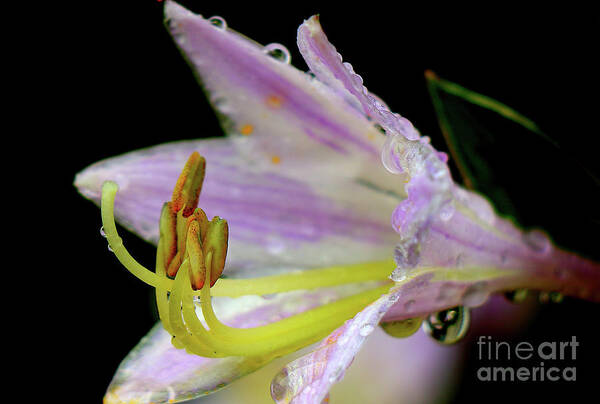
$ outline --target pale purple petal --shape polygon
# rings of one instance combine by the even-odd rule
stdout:
[[[298,47],[307,64],[316,77],[339,93],[351,105],[362,110],[368,116],[383,127],[389,135],[394,134],[401,134],[412,141],[420,138],[419,132],[413,127],[412,123],[398,114],[392,113],[384,102],[374,95],[369,93],[364,85],[361,76],[355,73],[351,64],[343,61],[342,57],[328,40],[320,24],[318,16],[313,16],[298,28]]]
[[[238,357],[216,358],[205,358],[188,354],[184,351],[175,349],[171,343],[171,336],[163,329],[162,324],[158,323],[152,329],[128,355],[120,365],[106,393],[104,404],[119,404],[133,402],[141,404],[180,402],[217,391],[233,381],[263,366],[267,361],[260,358]]]
[[[260,358],[233,357],[221,358],[205,358],[188,354],[184,351],[175,349],[171,344],[171,337],[159,323],[140,342],[124,360],[119,367],[107,391],[106,403],[129,402],[133,400],[138,404],[155,403],[179,402],[217,391],[233,381],[261,367],[270,361]],[[266,298],[258,296],[247,296],[239,298],[213,298],[213,305],[219,319],[231,326],[241,328],[253,327],[267,324],[333,301],[364,289],[366,287],[353,285],[310,292],[292,292]],[[202,319],[201,311],[197,309],[197,315]]]
[[[351,366],[346,372],[342,381],[334,385],[330,392],[331,396],[330,403],[389,403],[418,404],[438,402],[446,398],[460,376],[460,358],[465,345],[441,346],[421,331],[409,338],[395,338],[388,335],[378,327],[368,338],[356,356]]]
[[[395,294],[385,294],[335,331],[314,351],[290,363],[276,375],[271,384],[271,391],[273,399],[278,403],[308,404],[319,403],[326,397],[332,385],[343,378],[345,370],[349,367],[358,351],[362,346],[366,339],[373,331],[385,313],[395,302]]]
[[[165,13],[169,28],[177,44],[197,74],[215,109],[224,118],[223,125],[226,133],[232,137],[240,155],[245,157],[249,166],[276,171],[298,180],[313,176],[332,178],[351,178],[381,186],[389,185],[389,175],[380,165],[380,152],[385,139],[373,123],[340,100],[336,93],[308,75],[281,61],[267,55],[266,48],[228,29],[217,28],[201,16],[193,14],[173,2],[166,2]]]
[[[374,260],[378,261],[390,258],[398,237],[389,223],[389,217],[399,199],[365,184],[342,179],[308,178],[304,182],[272,171],[248,167],[227,138],[197,141],[179,142],[162,145],[105,160],[89,167],[77,176],[75,182],[81,193],[99,204],[101,184],[106,180],[113,180],[119,184],[115,205],[116,218],[127,227],[149,241],[156,243],[158,236],[158,220],[163,203],[169,200],[176,180],[188,157],[194,150],[207,158],[207,171],[199,204],[210,217],[217,215],[229,220],[230,242],[226,271],[230,275],[234,272],[288,268],[319,267]]]
[[[419,225],[412,238],[402,239],[396,250],[396,260],[399,266],[391,276],[398,281],[416,276],[412,288],[401,294],[398,303],[385,315],[385,320],[389,321],[423,315],[446,308],[461,305],[473,307],[483,304],[491,293],[522,288],[549,290],[584,299],[600,301],[600,264],[585,259],[555,247],[544,233],[537,231],[523,232],[510,221],[498,217],[487,200],[472,192],[453,186],[450,200],[441,205],[438,210],[430,213],[426,220],[417,217],[411,209],[403,206],[418,202],[409,189],[409,196],[395,212],[394,222],[403,224],[397,230],[403,235],[403,226],[411,227],[413,220],[418,220]],[[429,273],[423,273],[429,268],[438,268]]]

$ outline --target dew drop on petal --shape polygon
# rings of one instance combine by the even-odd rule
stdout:
[[[100,229],[100,235],[105,238],[107,238],[103,225]]]
[[[487,288],[486,282],[481,281],[473,284],[468,287],[463,294],[462,299],[462,303],[467,307],[476,307],[480,306],[485,303],[488,299],[490,294]]]
[[[462,268],[464,265],[465,257],[464,259],[464,254],[460,253],[456,255],[454,265],[457,268]]]
[[[539,295],[539,299],[540,303],[550,303],[548,302],[557,303],[561,303],[564,298],[564,296],[559,292],[551,292],[541,291]]]
[[[349,339],[348,335],[344,334],[338,339],[337,343],[341,346],[345,345],[348,341]]]
[[[547,253],[550,249],[551,242],[546,234],[541,231],[537,230],[533,230],[528,232],[524,233],[523,238],[524,243],[528,246],[534,251],[538,253]]]
[[[288,384],[288,371],[284,368],[276,374],[272,380],[270,388],[271,390],[271,395],[274,401],[278,403],[283,401],[284,403],[287,395],[288,396],[289,389]]]
[[[413,270],[413,268],[398,267],[389,275],[389,279],[390,279],[395,282],[401,282],[405,281]]]
[[[278,43],[273,43],[264,47],[263,51],[268,55],[279,61],[289,64],[291,61],[291,54],[285,46]]]
[[[439,211],[439,216],[442,221],[449,221],[453,216],[455,212],[455,208],[451,202],[448,202],[441,207]]]
[[[456,343],[462,339],[468,330],[470,322],[470,309],[459,306],[429,315],[423,323],[422,327],[425,333],[441,344],[447,345]]]
[[[223,30],[227,29],[227,25],[226,20],[219,16],[212,16],[214,17],[210,17],[208,20],[211,24]]]
[[[338,382],[343,378],[344,374],[344,369],[341,367],[339,367],[332,371],[332,372],[329,377],[329,382],[333,384],[334,383]]]
[[[114,252],[114,251],[110,244],[107,244],[107,247],[110,252]]]
[[[528,290],[526,289],[515,289],[517,290],[509,291],[504,293],[505,298],[509,301],[516,304],[521,303],[526,299],[528,294]]]
[[[365,337],[371,334],[374,329],[374,326],[371,324],[365,324],[360,328],[359,332],[360,336]]]
[[[381,323],[381,328],[389,335],[396,338],[405,338],[410,336],[414,334],[421,326],[423,322],[423,318],[409,318],[409,319],[398,321],[383,323]]]
[[[397,150],[400,146],[400,139],[398,135],[389,134],[382,149],[382,154],[381,156],[384,167],[390,172],[394,174],[399,174],[404,172],[399,156],[398,150]]]

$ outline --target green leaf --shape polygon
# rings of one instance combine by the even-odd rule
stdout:
[[[461,175],[466,187],[478,191],[490,199],[500,214],[512,217],[524,227],[542,227],[552,235],[558,243],[580,251],[595,251],[585,237],[600,231],[600,219],[597,208],[600,204],[599,181],[592,171],[586,168],[590,163],[576,157],[563,141],[559,144],[554,137],[544,131],[533,121],[503,103],[438,77],[430,70],[425,75],[441,130],[446,140],[453,161]]]

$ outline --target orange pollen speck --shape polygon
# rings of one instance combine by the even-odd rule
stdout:
[[[268,106],[273,108],[277,108],[281,107],[282,103],[282,98],[276,95],[270,95],[267,99],[267,104]]]
[[[254,130],[253,126],[249,124],[246,124],[241,127],[240,132],[241,134],[246,136],[250,135],[253,131]]]
[[[281,162],[281,158],[278,156],[274,156],[271,158],[271,162],[274,164],[279,164]]]

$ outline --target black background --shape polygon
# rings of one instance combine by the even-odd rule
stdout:
[[[60,206],[71,255],[60,259],[59,269],[66,272],[58,298],[47,303],[49,317],[59,320],[61,341],[68,342],[55,351],[75,371],[69,383],[85,392],[84,402],[99,402],[119,362],[155,322],[151,290],[121,269],[99,234],[100,216],[96,206],[79,196],[72,185],[74,174],[99,159],[168,141],[222,135],[218,122],[189,69],[162,25],[162,4],[154,0],[111,2],[88,2],[60,17],[65,54],[48,61],[60,71],[52,82],[56,101],[63,98],[51,119],[61,123],[62,135],[54,137],[48,149],[59,172]],[[420,10],[371,2],[361,4],[336,6],[313,3],[266,5],[250,2],[240,5],[224,2],[187,1],[182,4],[205,16],[221,15],[230,27],[262,43],[280,42],[292,52],[292,64],[305,71],[306,67],[295,47],[296,29],[303,19],[320,12],[321,22],[331,42],[364,79],[366,86],[432,138],[437,149],[445,150],[423,77],[425,69],[510,105],[532,119],[562,144],[577,150],[579,159],[594,170],[598,167],[593,146],[597,135],[596,60],[599,21],[590,10],[539,9],[530,11],[500,7],[461,9],[430,7]],[[598,305],[566,299],[562,304],[545,306],[529,327],[513,337],[517,341],[561,341],[577,334],[579,342],[576,383],[477,383],[474,370],[479,366],[474,345],[454,402],[497,401],[519,401],[533,397],[542,402],[556,402],[566,395],[594,402],[598,355],[596,328]],[[544,210],[545,222],[537,224],[550,228],[554,216],[568,217],[581,198],[599,189],[573,190],[562,179],[551,192],[572,193],[573,206]],[[142,263],[152,265],[154,248],[123,231],[127,247]],[[552,230],[576,247],[578,242],[597,245],[598,236],[560,228]],[[585,254],[600,260],[600,254],[588,247]],[[526,191],[528,184],[514,181]]]

